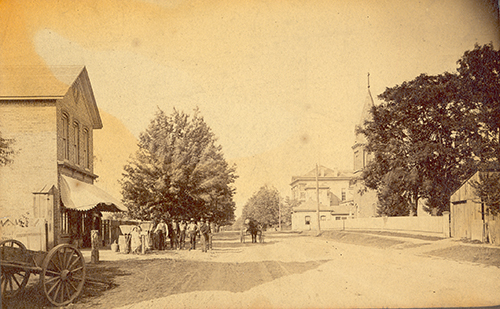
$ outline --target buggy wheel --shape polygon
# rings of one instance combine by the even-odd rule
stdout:
[[[84,257],[76,247],[68,244],[61,244],[50,250],[44,260],[42,266],[42,271],[40,277],[40,281],[43,287],[44,293],[49,301],[56,306],[64,306],[70,303],[79,296],[82,291],[85,281],[86,269]]]
[[[1,295],[4,299],[13,297],[23,290],[29,279],[30,271],[20,267],[14,267],[1,265],[1,280],[0,284],[1,288]],[[5,262],[12,261],[19,261],[20,258],[27,259],[27,251],[25,246],[20,241],[14,240],[6,240],[1,242],[0,243],[0,260]]]

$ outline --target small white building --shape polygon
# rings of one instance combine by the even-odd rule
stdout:
[[[334,228],[334,221],[354,218],[356,215],[356,209],[354,203],[352,203],[352,193],[349,189],[349,185],[352,178],[352,173],[334,170],[323,166],[320,166],[301,176],[293,176],[291,184],[292,198],[300,202],[300,206],[292,208],[292,230],[306,230],[317,229],[318,215],[318,195],[319,197],[319,212],[320,228]]]

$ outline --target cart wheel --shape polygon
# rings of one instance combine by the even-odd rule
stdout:
[[[23,267],[14,267],[1,265],[1,294],[2,298],[10,298],[18,294],[27,284],[30,275],[30,271],[22,268]],[[18,261],[19,258],[25,258],[27,255],[26,247],[19,241],[15,240],[7,240],[0,242],[0,261]]]
[[[48,252],[42,264],[42,271],[40,277],[40,281],[43,287],[46,296],[49,301],[56,306],[63,306],[70,303],[79,296],[82,291],[85,281],[86,269],[84,257],[80,251],[75,247],[68,244],[62,244],[55,247]]]

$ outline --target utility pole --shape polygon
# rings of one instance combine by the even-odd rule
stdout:
[[[282,200],[278,199],[279,213],[279,231],[282,231],[281,218],[281,201]]]
[[[319,184],[318,173],[319,175],[318,168],[318,164],[316,164],[316,187],[317,205],[317,235],[318,237],[321,232],[320,223],[320,209],[319,192]]]

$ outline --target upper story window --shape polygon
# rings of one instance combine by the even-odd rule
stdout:
[[[63,159],[69,160],[69,133],[69,117],[67,114],[63,114],[62,117],[62,141],[63,155]]]
[[[82,144],[83,166],[86,168],[90,168],[90,139],[89,130],[85,128],[83,131],[83,141],[82,139],[83,144]]]
[[[80,163],[80,128],[78,122],[74,122],[73,124],[73,128],[74,138],[73,136],[74,163],[79,165]]]

